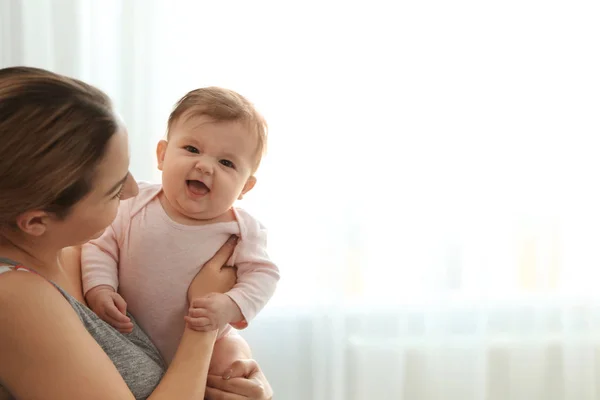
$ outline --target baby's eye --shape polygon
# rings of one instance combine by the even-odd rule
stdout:
[[[220,163],[225,166],[229,168],[235,168],[235,165],[230,160],[222,159],[224,160],[220,160]]]
[[[184,146],[184,149],[189,152],[197,154],[199,154],[199,150],[193,146],[187,145],[188,146]]]

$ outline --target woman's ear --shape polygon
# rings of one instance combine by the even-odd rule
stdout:
[[[21,231],[30,235],[39,237],[43,235],[48,228],[48,223],[50,219],[50,215],[45,211],[35,210],[37,211],[28,211],[18,216],[16,220],[16,224]]]
[[[162,171],[163,167],[164,159],[168,143],[166,140],[160,140],[157,146],[157,151],[156,149],[157,155],[158,169]]]
[[[250,176],[247,181],[242,190],[238,198],[240,201],[243,197],[243,195],[250,191],[255,185],[257,180],[255,176]]]

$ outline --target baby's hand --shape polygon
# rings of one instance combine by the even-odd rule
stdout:
[[[133,325],[129,317],[126,316],[126,310],[127,304],[123,298],[111,287],[106,285],[100,285],[87,292],[86,296],[86,300],[91,309],[103,320],[122,333],[130,333],[133,329]]]
[[[185,319],[192,330],[203,331],[220,330],[228,324],[239,321],[244,319],[242,314],[238,306],[229,296],[219,293],[212,293],[205,296],[193,299],[188,314]]]

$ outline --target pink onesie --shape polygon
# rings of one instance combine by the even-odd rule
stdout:
[[[189,284],[204,263],[210,259],[232,234],[236,234],[241,238],[229,263],[238,267],[238,278],[235,287],[227,293],[238,305],[247,322],[252,320],[272,296],[279,278],[278,267],[270,261],[266,251],[266,230],[261,224],[246,212],[238,208],[234,209],[236,221],[197,226],[188,226],[174,222],[165,212],[157,196],[162,190],[162,185],[139,183],[139,194],[135,197],[121,202],[116,219],[101,237],[83,246],[82,259],[82,276],[84,293],[99,285],[109,285],[119,292],[128,304],[128,309],[158,348],[168,364],[172,360],[184,329],[183,317],[187,314],[187,291]],[[232,329],[228,326],[221,336]]]

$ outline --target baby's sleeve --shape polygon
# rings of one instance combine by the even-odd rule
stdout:
[[[231,325],[237,328],[245,327],[264,307],[273,295],[280,277],[279,269],[270,259],[267,253],[267,230],[257,220],[248,227],[247,235],[240,241],[236,250],[235,264],[238,270],[237,284],[226,294],[231,297],[240,309],[245,319],[240,323]]]
[[[82,280],[84,295],[91,289],[100,285],[108,285],[118,290],[118,269],[121,239],[128,223],[129,217],[129,205],[127,201],[122,201],[118,211],[117,216],[111,225],[105,229],[104,233],[97,239],[92,240],[82,246]]]

